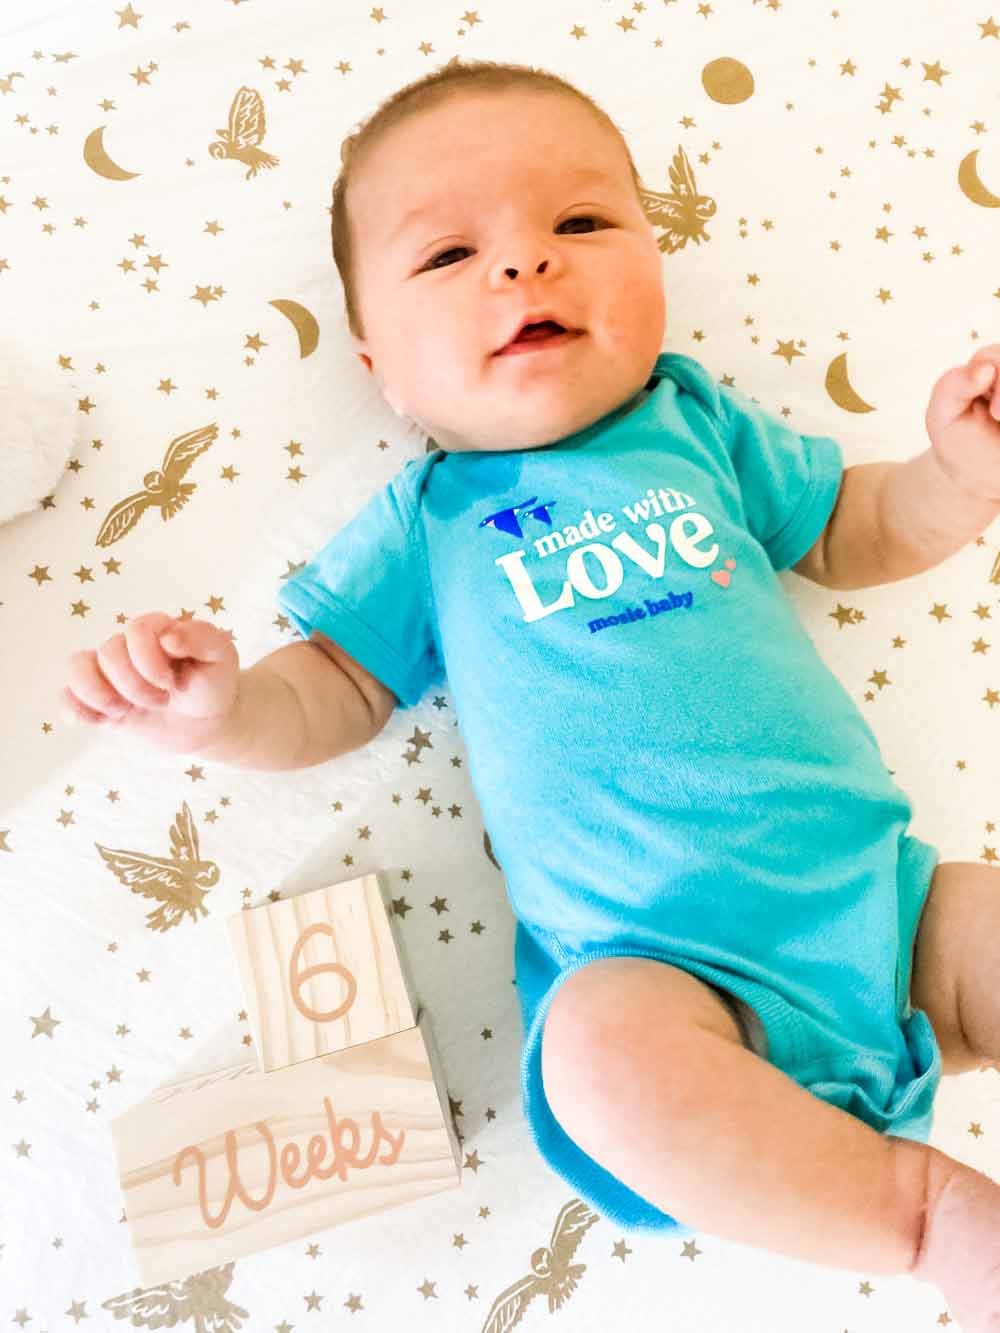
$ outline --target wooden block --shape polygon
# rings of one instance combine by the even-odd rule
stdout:
[[[378,875],[374,873],[232,915],[227,919],[262,1069],[268,1071],[382,1037],[414,1026],[419,1008],[386,904],[386,891]]]
[[[162,1087],[111,1123],[127,1217],[143,1286],[155,1285],[460,1185],[460,1148],[427,1015],[421,1013],[416,1027],[267,1074],[247,1064]]]

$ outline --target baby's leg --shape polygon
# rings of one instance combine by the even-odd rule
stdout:
[[[626,1185],[692,1229],[823,1265],[869,1273],[906,1274],[937,1284],[969,1320],[962,1333],[984,1333],[993,1326],[983,1320],[1000,1289],[987,1290],[987,1269],[1000,1262],[1000,1187],[927,1145],[880,1134],[859,1120],[819,1099],[742,1045],[737,1025],[713,991],[688,973],[647,958],[612,958],[587,964],[563,983],[547,1016],[542,1045],[543,1081],[552,1111],[571,1138]],[[956,1248],[978,1252],[960,1283],[951,1282],[946,1273]],[[947,1244],[934,1220],[938,1200],[952,1200]],[[973,1182],[978,1230],[968,1220],[961,1205]],[[962,1187],[943,1188],[954,1178]]]

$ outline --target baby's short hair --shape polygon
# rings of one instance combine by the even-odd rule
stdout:
[[[644,187],[623,134],[606,112],[585,93],[557,74],[531,66],[487,61],[464,62],[456,57],[437,70],[399,89],[383,102],[341,144],[341,169],[332,190],[331,231],[333,257],[344,289],[346,318],[351,334],[360,339],[365,338],[358,305],[352,236],[346,197],[352,174],[384,134],[408,117],[433,107],[461,92],[504,91],[513,87],[569,94],[587,105],[605,127],[618,136],[624,149],[640,203]]]

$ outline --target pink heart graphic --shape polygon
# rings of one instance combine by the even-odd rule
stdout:
[[[712,571],[711,579],[723,587],[728,587],[730,582],[730,575],[727,569]]]
[[[735,568],[737,563],[735,559],[730,558],[724,562],[727,568],[731,569]]]

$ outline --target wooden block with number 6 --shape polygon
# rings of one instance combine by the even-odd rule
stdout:
[[[377,873],[370,874],[231,915],[228,925],[262,1069],[269,1071],[414,1027],[418,1005],[385,900],[385,890]]]

